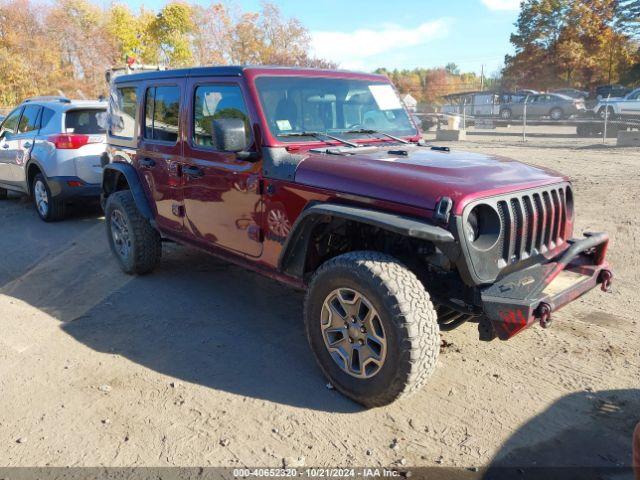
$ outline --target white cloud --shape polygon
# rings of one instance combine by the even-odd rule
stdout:
[[[358,69],[370,69],[379,66],[371,57],[382,54],[391,54],[395,50],[422,45],[435,38],[440,38],[447,35],[449,22],[446,18],[423,23],[415,28],[406,28],[402,26],[393,24],[387,24],[376,30],[370,29],[360,29],[350,32],[324,31],[311,31],[313,51],[316,56],[333,61],[338,63],[341,68]]]
[[[482,3],[488,8],[495,11],[500,10],[508,10],[510,11],[519,10],[521,0],[482,0]]]

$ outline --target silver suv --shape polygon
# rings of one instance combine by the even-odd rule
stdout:
[[[97,101],[71,100],[61,97],[38,97],[28,99],[6,116],[0,127],[0,198],[6,198],[8,189],[32,196],[39,216],[45,221],[61,220],[64,216],[66,203],[71,200],[99,198],[101,190],[102,168],[100,158],[106,147],[105,129],[99,125],[99,117],[107,110],[106,102]]]

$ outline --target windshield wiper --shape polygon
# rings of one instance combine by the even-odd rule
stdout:
[[[395,141],[405,144],[412,143],[406,140],[392,135],[387,133],[371,129],[360,129],[356,130],[350,130],[343,133],[356,134],[373,134],[382,135],[387,137]]]
[[[307,136],[314,137],[318,139],[327,142],[322,138],[325,137],[337,141],[354,148],[355,148],[360,146],[357,144],[335,136],[320,132],[310,131],[302,131],[304,132],[299,132],[281,133],[276,136],[283,137],[298,137]]]

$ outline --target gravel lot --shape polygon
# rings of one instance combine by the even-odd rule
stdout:
[[[16,198],[0,202],[0,465],[5,466],[172,466],[253,466],[312,465],[316,466],[409,465],[483,466],[488,464],[629,466],[631,431],[640,418],[640,343],[637,311],[640,276],[640,150],[602,147],[597,140],[531,137],[524,145],[517,136],[471,135],[468,141],[451,147],[504,155],[569,173],[575,183],[578,231],[607,229],[613,238],[609,254],[617,275],[613,293],[592,292],[557,314],[551,329],[533,328],[507,342],[479,343],[475,325],[466,325],[442,336],[447,341],[436,373],[424,391],[388,407],[366,411],[327,388],[307,346],[302,323],[302,294],[190,249],[169,245],[159,271],[136,279],[122,274],[108,251],[102,217],[94,211],[80,211],[64,223],[42,224],[28,200]]]

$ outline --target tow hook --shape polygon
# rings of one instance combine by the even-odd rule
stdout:
[[[548,328],[550,325],[552,320],[551,315],[552,310],[550,305],[544,302],[543,302],[538,306],[537,313],[538,318],[539,316],[539,321],[542,328]]]
[[[613,276],[612,272],[608,270],[602,270],[600,274],[599,282],[601,283],[601,288],[603,292],[607,292],[611,291],[611,287]]]

